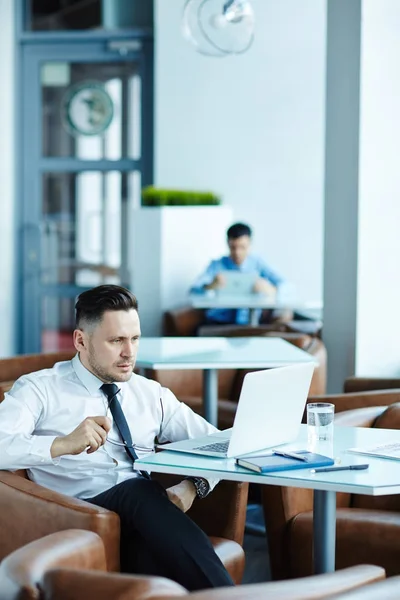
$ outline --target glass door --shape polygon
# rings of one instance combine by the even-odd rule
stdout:
[[[23,119],[24,160],[21,166],[23,185],[21,236],[21,291],[20,348],[22,352],[36,352],[72,348],[71,334],[74,327],[74,305],[76,297],[81,291],[103,283],[129,284],[130,279],[127,270],[127,245],[129,215],[134,207],[139,205],[141,186],[151,182],[151,108],[147,104],[150,70],[144,49],[120,52],[116,44],[111,51],[100,41],[84,44],[65,45],[58,44],[25,46],[23,57],[24,112]]]

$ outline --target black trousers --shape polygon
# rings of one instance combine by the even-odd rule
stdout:
[[[178,582],[190,591],[216,587],[234,585],[230,576],[215,552],[207,536],[191,519],[170,501],[165,490],[158,482],[140,477],[127,480],[86,501],[116,512],[121,518],[121,571],[135,574],[163,576]]]

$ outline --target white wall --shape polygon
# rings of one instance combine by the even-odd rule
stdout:
[[[1,314],[0,356],[12,355],[15,349],[14,306],[15,308],[13,273],[14,275],[14,212],[15,208],[14,189],[14,52],[14,3],[9,0],[0,0],[0,21],[1,25],[0,46],[0,79],[1,83],[0,104],[0,241],[0,316]]]
[[[226,206],[178,207],[141,208],[133,212],[130,228],[132,233],[129,237],[131,248],[128,253],[131,259],[130,271],[132,275],[133,289],[139,300],[142,333],[147,336],[162,335],[162,315],[166,310],[188,304],[188,293],[196,278],[204,270],[204,245],[206,240],[211,252],[221,255],[224,250],[224,240],[218,233],[220,229],[225,230],[231,222],[233,212]]]
[[[233,207],[235,220],[244,220],[254,226],[256,250],[293,283],[307,300],[321,300],[322,294],[323,182],[326,1],[320,0],[253,0],[256,16],[256,38],[253,46],[244,56],[213,58],[202,56],[182,37],[180,29],[183,0],[156,0],[155,119],[155,184],[162,186],[177,186],[181,188],[210,189],[221,194],[225,203]]]
[[[359,226],[356,370],[356,374],[400,374],[400,236],[399,232],[400,214],[400,155],[399,151],[400,129],[400,79],[399,75],[400,53],[400,2],[396,0],[363,0],[361,95]]]

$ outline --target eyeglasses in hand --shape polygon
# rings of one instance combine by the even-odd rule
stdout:
[[[140,452],[144,452],[148,453],[153,452],[155,451],[154,447],[150,448],[151,447],[146,447],[134,444],[130,445],[126,444],[123,442],[111,439],[110,437],[107,437],[106,441],[112,444],[126,448],[131,448]]]

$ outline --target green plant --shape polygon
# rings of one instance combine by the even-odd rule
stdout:
[[[189,191],[166,189],[162,189],[151,186],[148,186],[142,190],[142,206],[189,206],[212,205],[219,205],[222,199],[212,192],[201,192]]]

